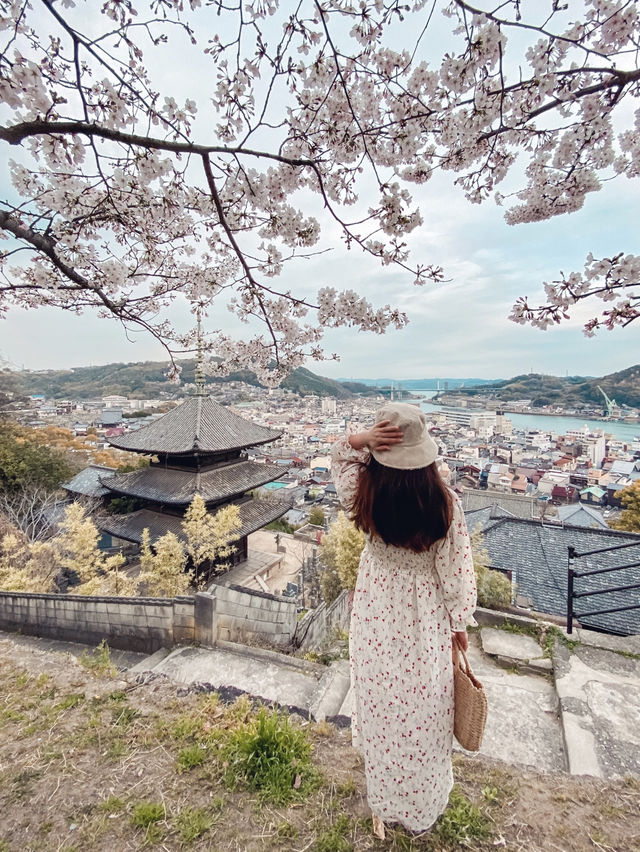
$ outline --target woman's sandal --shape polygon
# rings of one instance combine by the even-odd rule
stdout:
[[[374,813],[372,813],[373,833],[376,837],[382,840],[386,839],[385,838],[385,826],[383,821]]]

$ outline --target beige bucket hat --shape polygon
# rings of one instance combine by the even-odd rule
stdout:
[[[392,402],[385,405],[376,412],[376,423],[386,420],[403,431],[403,442],[393,445],[388,451],[371,450],[373,457],[382,465],[396,469],[409,470],[427,467],[436,460],[438,453],[438,448],[435,442],[428,433],[426,417],[419,407],[403,403]]]

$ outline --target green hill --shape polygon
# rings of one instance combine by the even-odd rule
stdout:
[[[507,402],[522,399],[531,399],[533,406],[561,405],[565,407],[596,406],[604,406],[604,398],[598,386],[612,399],[620,405],[640,407],[640,365],[636,365],[600,378],[588,377],[559,377],[535,373],[516,376],[510,379],[496,382],[479,387],[455,389],[457,395],[489,395]]]
[[[13,374],[17,379],[23,392],[29,394],[43,393],[50,398],[90,399],[114,394],[141,399],[178,396],[182,394],[182,388],[167,381],[168,364],[160,362],[139,362],[135,363],[120,363],[63,370],[29,371]],[[303,395],[311,394],[344,398],[351,397],[358,393],[369,394],[376,392],[369,387],[350,382],[348,387],[337,381],[320,376],[304,368],[298,368],[281,384],[284,389],[293,390]],[[239,371],[224,377],[206,377],[207,384],[212,387],[234,381],[242,381],[255,386],[260,386],[258,379],[250,371]],[[195,360],[180,361],[182,386],[194,382]]]

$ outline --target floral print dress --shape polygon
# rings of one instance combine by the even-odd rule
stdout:
[[[422,554],[387,544],[375,536],[368,537],[361,558],[354,596],[350,632],[350,653],[353,700],[352,731],[353,745],[364,754],[368,805],[385,822],[399,822],[409,830],[422,831],[430,827],[446,807],[453,782],[451,759],[453,732],[453,682],[451,631],[460,631],[472,624],[476,601],[475,578],[470,543],[462,508],[454,492],[453,520],[446,537]],[[340,500],[348,508],[358,487],[359,462],[367,460],[368,451],[355,451],[344,437],[333,448],[333,478]]]

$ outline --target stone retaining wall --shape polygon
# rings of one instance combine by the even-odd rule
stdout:
[[[228,587],[213,586],[210,593],[199,593],[192,597],[158,598],[91,597],[75,595],[35,594],[0,591],[0,630],[21,633],[97,646],[104,639],[110,647],[152,654],[161,647],[194,643],[211,648],[218,639],[236,642],[264,641],[273,645],[286,646],[294,643],[294,637],[298,636],[304,648],[318,648],[337,626],[343,629],[348,624],[349,606],[348,594],[344,593],[328,608],[324,605],[311,612],[298,624],[296,603],[289,599],[233,585]]]
[[[294,640],[294,645],[303,650],[321,650],[329,643],[337,630],[347,630],[349,625],[351,606],[351,595],[347,590],[343,590],[333,603],[329,606],[323,603],[315,609],[308,611],[298,624]]]
[[[212,591],[215,598],[215,617],[217,624],[217,637],[222,640],[246,643],[251,640],[267,640],[270,644],[287,645],[292,641],[297,626],[297,605],[289,599],[233,585],[228,587],[216,586]]]
[[[195,640],[194,598],[187,597],[167,598],[132,598],[45,594],[32,594],[0,591],[0,629],[97,646],[104,638],[110,647],[149,653],[177,643],[189,643]]]

